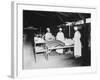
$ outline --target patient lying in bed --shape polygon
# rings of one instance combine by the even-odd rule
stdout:
[[[46,41],[46,47],[51,48],[52,47],[65,46],[65,43],[62,42],[58,40],[54,40],[52,41]]]
[[[66,45],[72,45],[74,43],[73,40],[69,39],[65,39],[63,42],[58,40],[48,41],[46,41],[46,47],[49,48],[64,47]]]

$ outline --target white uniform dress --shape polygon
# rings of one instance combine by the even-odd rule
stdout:
[[[53,35],[49,32],[48,31],[45,35],[45,40],[48,41],[52,41],[53,39]]]
[[[58,32],[56,38],[58,40],[62,41],[63,43],[64,39],[64,33],[62,32]]]
[[[64,33],[62,32],[58,32],[56,37],[56,41],[57,40],[64,42],[65,37],[64,39]],[[58,51],[56,52],[63,54],[63,49],[59,49],[55,51]]]
[[[79,31],[76,31],[74,35],[74,40],[73,38],[74,42],[74,56],[77,57],[81,57],[82,56],[81,51],[81,40],[80,42],[81,35]]]

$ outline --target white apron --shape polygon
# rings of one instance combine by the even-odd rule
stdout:
[[[62,32],[58,32],[56,37],[56,41],[57,40],[64,42],[64,33]],[[63,49],[59,49],[57,50],[55,51],[62,54],[63,54]]]
[[[51,33],[49,32],[48,31],[45,35],[45,39],[46,41],[50,41],[53,40],[53,37]]]
[[[63,42],[64,40],[64,33],[62,32],[58,32],[56,38],[56,40],[59,40]]]
[[[81,57],[82,56],[81,49],[81,40],[80,42],[81,35],[79,31],[76,31],[74,35],[74,56],[77,57]]]

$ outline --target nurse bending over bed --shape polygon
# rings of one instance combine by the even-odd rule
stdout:
[[[58,41],[64,42],[65,38],[64,37],[64,33],[62,32],[62,28],[59,28],[59,32],[57,33],[56,40],[60,40]],[[63,49],[59,49],[55,51],[61,54],[63,54]]]
[[[59,32],[57,33],[56,40],[59,40],[63,42],[65,38],[64,37],[64,33],[62,32],[62,28],[59,28]]]
[[[46,41],[50,41],[55,40],[55,38],[50,31],[50,28],[45,29],[47,30],[47,33],[45,35],[45,39]]]

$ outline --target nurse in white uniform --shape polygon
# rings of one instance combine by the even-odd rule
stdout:
[[[58,40],[64,42],[65,38],[64,37],[64,33],[62,32],[62,28],[59,28],[59,32],[57,33],[56,40]],[[59,49],[55,51],[59,53],[62,54],[63,54],[63,49]]]
[[[50,41],[54,40],[54,37],[50,31],[50,28],[47,28],[47,33],[45,35],[45,39],[46,41]]]
[[[74,40],[74,56],[77,58],[82,56],[81,49],[81,40],[80,42],[81,35],[79,31],[78,32],[78,27],[74,27],[75,32],[73,40]]]
[[[56,40],[60,40],[60,41],[64,42],[65,37],[64,39],[64,33],[62,32],[62,28],[59,28],[59,32],[57,33]]]

